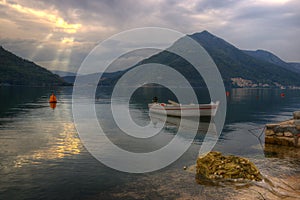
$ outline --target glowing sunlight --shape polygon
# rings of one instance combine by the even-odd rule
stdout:
[[[57,15],[57,11],[52,11],[52,14],[50,11],[33,9],[34,8],[25,7],[19,4],[12,3],[8,2],[5,0],[0,0],[0,5],[3,5],[13,9],[21,13],[27,14],[44,20],[54,27],[54,31],[69,33],[76,33],[82,26],[82,25],[78,23],[74,24],[66,22],[63,18]]]

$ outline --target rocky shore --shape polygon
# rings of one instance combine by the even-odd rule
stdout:
[[[299,142],[300,134],[300,111],[297,111],[293,113],[293,119],[277,123],[270,124],[266,124],[265,135],[265,143],[268,144],[273,144],[286,146],[295,147],[300,147],[300,140]]]

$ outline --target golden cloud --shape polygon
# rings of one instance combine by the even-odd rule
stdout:
[[[66,44],[72,44],[74,42],[74,38],[72,37],[65,37],[61,39],[61,43]]]
[[[0,0],[0,5],[3,5],[15,10],[16,11],[25,14],[42,19],[48,22],[54,27],[54,31],[59,32],[63,32],[73,34],[71,33],[76,33],[82,26],[82,25],[78,23],[72,24],[74,23],[69,23],[63,19],[63,18],[53,12],[56,12],[54,11],[51,12],[47,10],[40,10],[34,9],[27,7],[25,7],[19,4],[7,2],[6,0]]]

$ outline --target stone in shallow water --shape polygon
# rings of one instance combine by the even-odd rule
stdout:
[[[300,147],[300,145],[298,141],[297,143],[298,138],[288,137],[277,137],[269,136],[265,136],[265,143],[268,144],[273,144],[286,146],[295,147]]]
[[[300,119],[300,111],[295,111],[293,114],[293,118],[296,119]]]
[[[251,162],[247,159],[231,155],[227,156],[222,155],[220,152],[210,152],[204,156],[197,159],[196,172],[197,175],[196,178],[204,178],[212,180],[217,179],[245,179],[249,180],[262,181],[262,176],[256,166]]]
[[[278,132],[277,131],[276,136],[283,136],[285,134],[282,132]]]
[[[294,136],[293,133],[292,133],[288,131],[286,131],[285,133],[284,131],[284,136],[287,137],[293,137]]]
[[[275,134],[275,132],[273,130],[269,129],[268,129],[265,131],[265,135],[270,136],[276,135]]]
[[[300,126],[300,120],[294,120],[294,122],[296,126]]]

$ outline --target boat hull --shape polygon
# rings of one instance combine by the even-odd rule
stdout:
[[[170,116],[179,117],[193,117],[197,116],[202,117],[206,117],[211,116],[209,117],[214,117],[217,111],[218,106],[218,102],[216,103],[206,104],[202,104],[192,105],[194,104],[186,105],[176,105],[160,103],[153,103],[148,105],[149,109],[150,112],[153,113]]]

